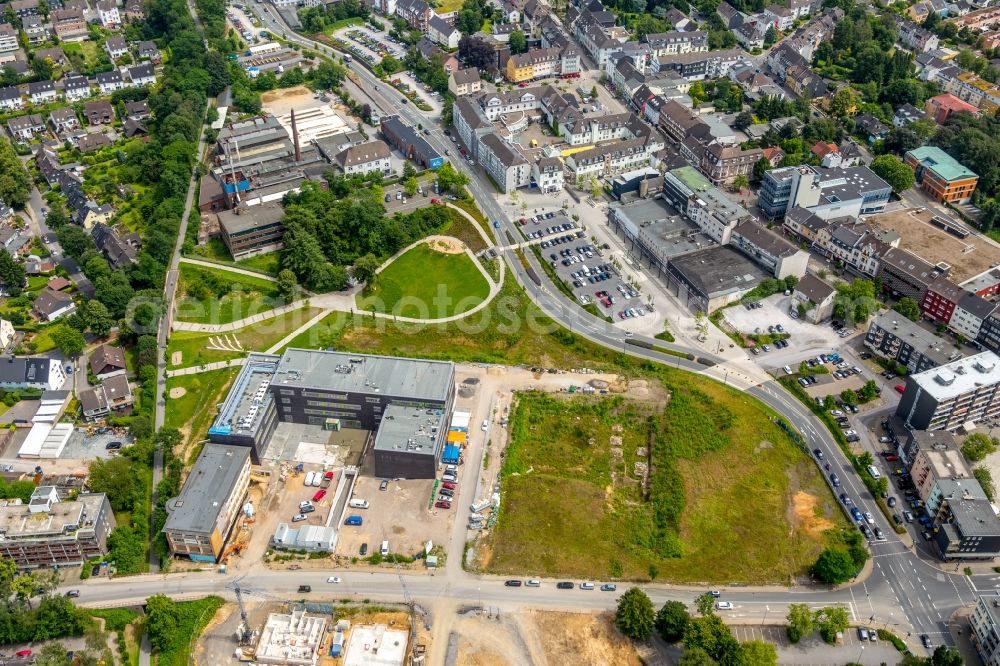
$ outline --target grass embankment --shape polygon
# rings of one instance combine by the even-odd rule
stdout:
[[[477,253],[487,248],[487,243],[482,236],[476,229],[472,222],[456,211],[450,208],[448,210],[451,218],[451,222],[442,227],[437,233],[441,235],[453,236],[463,242],[473,253]]]
[[[194,259],[198,259],[258,272],[269,275],[276,275],[280,269],[280,258],[278,252],[271,252],[235,261],[225,245],[219,238],[210,238],[207,243],[197,246],[189,256]]]
[[[190,650],[197,642],[197,638],[213,618],[216,613],[225,603],[221,597],[211,596],[206,598],[176,603],[177,626],[172,634],[176,636],[176,640],[171,640],[168,646],[156,654],[158,666],[187,666],[194,662],[191,658]]]
[[[369,312],[374,311],[421,319],[447,317],[469,311],[484,301],[489,295],[489,284],[476,265],[465,253],[451,254],[440,252],[423,243],[411,249],[390,263],[356,299],[358,309]]]
[[[520,394],[511,418],[511,438],[503,468],[503,502],[498,527],[487,543],[490,572],[642,579],[658,576],[677,582],[784,583],[806,570],[829,540],[827,532],[846,524],[830,491],[806,453],[769,419],[771,413],[749,396],[692,374],[662,369],[657,373],[670,393],[669,403],[621,398],[563,397],[531,393]],[[647,498],[636,466],[653,462]],[[650,459],[641,450],[653,441]]]
[[[178,321],[219,324],[230,323],[269,310],[282,304],[274,282],[261,278],[256,278],[219,269],[206,268],[189,264],[181,264],[176,317]]]
[[[167,391],[169,396],[171,389],[184,388],[184,394],[177,398],[167,398],[164,426],[181,430],[187,444],[205,439],[212,420],[216,414],[216,405],[221,401],[238,372],[239,368],[224,369],[189,375],[167,378]]]
[[[496,235],[493,227],[480,210],[470,195],[465,198],[460,198],[452,202],[447,202],[458,208],[460,208],[471,215],[481,226],[485,232],[494,243],[496,243]]]
[[[288,347],[317,348],[333,347],[341,350],[468,362],[494,363],[545,367],[606,369],[611,370],[637,368],[641,362],[630,357],[593,344],[561,327],[544,315],[513,280],[507,280],[497,296],[484,308],[466,318],[441,324],[408,324],[359,314],[333,313],[294,339]]]
[[[179,331],[171,334],[167,352],[167,364],[170,369],[198,366],[244,356],[251,351],[265,351],[298,327],[304,324],[321,312],[321,308],[303,307],[226,334],[208,334],[186,331]],[[235,351],[211,348],[209,346],[232,342],[237,340],[244,351]],[[174,364],[174,355],[177,351],[181,353],[181,360]]]

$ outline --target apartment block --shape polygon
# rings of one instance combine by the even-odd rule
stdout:
[[[920,302],[924,293],[932,283],[949,274],[951,268],[945,264],[933,265],[907,250],[899,248],[891,248],[882,255],[878,277],[884,290],[898,297],[903,296],[908,296]]]
[[[963,356],[948,339],[938,337],[934,332],[926,329],[896,312],[891,310],[874,317],[870,323],[863,344],[877,355],[904,365],[911,374],[921,372],[947,364]]]
[[[971,630],[971,640],[983,662],[984,666],[1000,666],[1000,592],[990,595],[983,595],[978,597],[975,607],[969,618]]]
[[[904,392],[895,414],[902,419],[913,429],[953,431],[966,423],[975,423],[1000,416],[1000,391],[996,390],[1000,382],[1000,358],[994,352],[986,351],[973,356],[956,360],[942,366],[907,376]]]

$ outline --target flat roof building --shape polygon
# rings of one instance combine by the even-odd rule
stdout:
[[[870,323],[864,341],[865,346],[881,357],[893,360],[907,367],[908,372],[912,374],[938,367],[962,357],[962,352],[955,348],[949,339],[938,337],[936,333],[894,311],[890,310],[874,317]]]
[[[209,443],[203,449],[177,497],[171,499],[166,503],[167,519],[163,529],[172,554],[176,556],[185,556],[196,562],[218,562],[227,539],[241,511],[250,480],[250,449],[242,446]]]
[[[667,274],[669,261],[674,257],[715,245],[714,241],[696,226],[669,206],[661,199],[644,199],[625,204],[616,201],[609,205],[608,216],[612,228],[628,242],[630,251],[638,251],[640,258],[656,269],[658,277],[662,278]]]
[[[727,246],[717,246],[684,255],[671,260],[668,273],[667,287],[693,311],[711,312],[737,300],[760,283],[767,276],[756,264],[734,248]]]
[[[990,595],[983,595],[978,597],[975,607],[969,618],[971,629],[971,640],[985,666],[1000,666],[1000,591]]]
[[[385,407],[374,442],[375,464],[375,476],[382,478],[397,478],[402,477],[431,478],[435,476],[437,462],[440,457],[443,444],[442,434],[448,430],[444,409],[426,409],[395,404]]]
[[[239,206],[233,209],[218,212],[218,220],[222,239],[233,257],[237,260],[282,249],[282,241],[285,230],[283,224],[284,211],[280,202],[269,202],[249,207]]]
[[[922,146],[906,153],[903,161],[914,170],[916,181],[928,195],[939,201],[946,203],[964,203],[971,199],[978,181],[978,175],[936,146]]]
[[[74,501],[61,501],[56,488],[52,486],[39,486],[34,490],[28,504],[9,502],[0,508],[0,556],[10,557],[21,568],[82,565],[89,560],[107,554],[107,538],[116,525],[109,501],[104,493],[81,493]]]
[[[393,443],[405,432],[410,440],[419,429],[417,422],[407,422],[410,409],[443,420],[450,417],[455,391],[454,364],[449,362],[292,348],[282,355],[250,354],[209,432],[210,441],[251,447],[255,460],[259,460],[278,422],[289,422],[331,428],[341,427],[377,431],[388,424],[384,447],[374,446],[376,470],[386,465],[397,472],[390,476],[406,478],[432,478],[448,430],[443,427],[437,428],[435,440],[409,457],[394,455]],[[408,425],[397,428],[394,422],[397,417]],[[399,464],[406,457],[413,466]]]
[[[1000,416],[1000,393],[996,390],[1000,382],[1000,358],[992,352],[988,351],[950,362],[945,365],[908,376],[904,392],[895,413],[905,421],[910,428],[920,430],[943,430],[952,431],[967,423],[975,423]]]

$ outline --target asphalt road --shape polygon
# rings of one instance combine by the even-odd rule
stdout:
[[[1000,577],[985,575],[968,577],[942,570],[940,563],[916,555],[901,542],[822,423],[776,382],[768,381],[746,390],[784,416],[807,440],[810,449],[820,448],[843,484],[835,493],[846,492],[862,511],[870,511],[888,540],[872,543],[873,569],[867,580],[837,589],[805,588],[754,590],[736,588],[724,591],[723,599],[735,602],[734,616],[755,617],[780,611],[783,604],[794,602],[822,605],[847,603],[855,621],[869,620],[893,628],[899,635],[928,633],[936,643],[951,642],[946,623],[955,610],[974,601],[975,593],[995,590]],[[473,603],[501,603],[562,608],[611,608],[616,595],[596,591],[556,590],[552,581],[546,581],[541,588],[506,588],[501,579],[474,576],[463,571],[451,577],[407,576],[407,589],[419,600],[445,598]],[[525,255],[542,284],[535,284],[512,250],[504,251],[504,260],[535,303],[547,314],[580,336],[610,349],[691,371],[704,372],[706,365],[625,343],[620,330],[586,313],[561,296],[549,282],[531,252]],[[111,581],[83,589],[80,602],[94,604],[140,600],[155,592],[183,595],[226,592],[230,578],[200,574],[195,576]],[[366,92],[383,111],[396,113],[411,125],[428,124],[428,116],[408,104],[397,104],[398,94],[355,61],[350,67],[365,84]],[[455,167],[470,176],[470,190],[489,221],[501,221],[501,243],[506,244],[506,231],[518,239],[513,223],[504,215],[486,178],[462,160],[452,160]],[[387,574],[359,574],[347,572],[336,592],[401,600],[403,596],[398,576]],[[254,587],[266,592],[296,596],[297,584],[307,583],[326,596],[325,573],[259,571],[253,575]],[[258,5],[259,13],[268,28],[287,39],[326,53],[330,48],[295,34],[266,6]],[[667,586],[644,586],[656,603],[669,597],[691,601],[700,591]],[[425,139],[442,154],[451,147],[438,126]],[[657,340],[655,345],[693,353],[712,363],[724,363],[720,358]],[[635,336],[652,344],[652,339]]]

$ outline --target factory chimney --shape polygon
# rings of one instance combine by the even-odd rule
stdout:
[[[295,155],[295,162],[301,162],[301,155],[299,139],[296,123],[294,108],[291,111],[291,123],[294,147]]]

